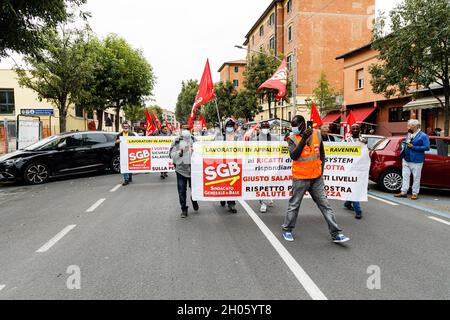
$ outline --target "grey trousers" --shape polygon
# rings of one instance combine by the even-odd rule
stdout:
[[[403,166],[402,171],[403,181],[402,186],[401,193],[406,194],[408,193],[410,186],[410,181],[411,173],[413,176],[413,182],[412,191],[414,195],[419,195],[421,183],[421,176],[424,163],[414,163],[408,162],[403,159]]]
[[[334,212],[329,203],[324,190],[324,182],[322,177],[312,180],[293,180],[293,195],[289,201],[289,206],[284,223],[282,226],[283,230],[292,231],[295,227],[299,212],[300,207],[304,196],[308,190],[312,198],[322,213],[328,225],[329,231],[332,237],[333,237],[342,232],[342,231],[337,224]]]

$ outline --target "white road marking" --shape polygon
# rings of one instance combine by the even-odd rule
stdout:
[[[75,225],[69,225],[60,232],[54,237],[45,244],[39,249],[35,252],[38,253],[43,253],[47,251],[60,240],[66,235],[73,229],[77,226]]]
[[[435,217],[429,216],[429,219],[435,220],[436,221],[450,226],[450,222],[440,219]]]
[[[6,286],[7,285],[0,285],[0,291],[4,289]]]
[[[328,300],[326,297],[313,281],[298,263],[288,251],[281,243],[264,223],[246,202],[241,200],[240,203],[274,248],[292,272],[303,287],[313,300]]]
[[[383,199],[380,198],[372,195],[369,195],[370,198],[386,203],[393,206],[398,206],[399,204]]]
[[[109,191],[112,193],[118,190],[118,189],[123,185],[119,184],[112,189]]]
[[[99,200],[95,203],[88,209],[85,211],[88,213],[93,212],[107,199],[101,199]]]

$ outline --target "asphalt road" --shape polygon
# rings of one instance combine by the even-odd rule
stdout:
[[[290,244],[282,240],[280,228],[287,208],[286,201],[276,202],[268,213],[260,214],[258,202],[240,203],[237,215],[230,214],[217,203],[200,203],[200,211],[189,215],[189,219],[181,219],[174,174],[163,182],[158,175],[135,175],[134,183],[127,187],[119,187],[120,175],[100,175],[55,181],[42,186],[0,186],[0,299],[257,299],[450,299],[450,213],[447,206],[450,201],[450,192],[426,193],[421,201],[413,204],[407,199],[394,204],[392,197],[374,190],[368,203],[363,203],[364,219],[356,221],[352,212],[342,209],[342,202],[332,201],[340,226],[352,240],[344,245],[332,244],[325,222],[312,200],[304,200],[295,233],[296,241]],[[82,289],[68,289],[67,282],[80,284]],[[74,270],[80,270],[80,281],[73,282]],[[373,270],[380,270],[379,282],[373,280]],[[367,283],[381,285],[371,290]]]

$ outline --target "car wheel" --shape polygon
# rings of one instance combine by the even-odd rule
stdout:
[[[120,155],[116,155],[112,157],[110,168],[113,173],[120,173]]]
[[[401,170],[391,169],[383,173],[380,177],[379,183],[378,184],[381,189],[386,192],[393,193],[398,193],[401,189],[403,181],[402,175],[400,171]]]
[[[26,183],[34,185],[42,184],[47,182],[50,176],[50,172],[48,166],[42,163],[34,163],[27,166],[24,171],[24,179]]]

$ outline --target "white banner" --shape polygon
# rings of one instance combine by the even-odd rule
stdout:
[[[121,173],[148,173],[171,172],[175,171],[169,152],[170,148],[176,137],[121,137],[120,150],[120,157]]]
[[[40,137],[40,123],[39,121],[35,121],[19,120],[18,123],[19,127],[18,144],[18,149],[23,149],[39,141]]]
[[[292,161],[289,156],[287,142],[200,142],[194,144],[194,152],[192,158],[192,195],[194,200],[201,201],[256,200],[271,199],[275,200],[288,199],[292,196]],[[329,199],[356,201],[367,201],[368,176],[370,165],[370,159],[368,149],[357,144],[341,143],[327,143],[325,146],[327,155],[324,174],[325,190]]]

